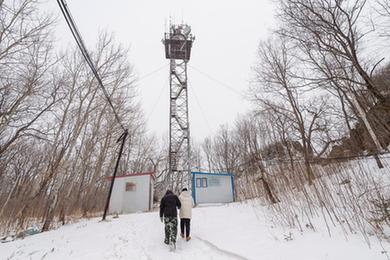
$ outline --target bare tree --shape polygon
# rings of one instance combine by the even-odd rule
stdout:
[[[37,125],[38,120],[50,110],[60,97],[57,93],[58,85],[54,83],[50,70],[52,65],[56,62],[53,58],[53,53],[51,44],[52,40],[50,30],[53,20],[49,15],[38,17],[36,1],[32,0],[17,1],[2,1],[0,8],[0,122],[0,158],[7,149],[20,138],[28,136],[34,136],[38,138],[43,138],[41,130]]]
[[[280,202],[275,192],[272,187],[271,183],[269,179],[269,174],[263,162],[263,159],[261,154],[260,139],[258,134],[261,130],[257,124],[257,121],[250,117],[236,122],[236,127],[237,140],[241,141],[241,147],[240,152],[245,161],[244,164],[244,174],[249,174],[254,173],[258,173],[258,177],[253,180],[257,183],[261,182],[267,198],[271,204],[274,204]]]
[[[313,152],[310,133],[323,108],[319,108],[319,110],[312,113],[312,117],[311,121],[307,121],[304,112],[304,108],[300,103],[299,89],[304,84],[294,81],[293,72],[292,68],[294,61],[292,57],[288,52],[287,46],[281,41],[279,45],[275,42],[270,41],[261,44],[259,48],[259,64],[254,68],[258,81],[258,85],[253,90],[256,101],[263,107],[288,118],[294,125],[297,130],[302,147],[302,153],[304,158],[308,182],[311,184],[315,177],[312,169],[310,163],[313,157]],[[272,95],[272,99],[263,96],[259,94],[264,92]]]
[[[23,229],[31,219],[37,223],[41,220],[43,232],[48,229],[56,218],[65,223],[68,215],[81,214],[85,216],[101,211],[107,190],[107,182],[106,177],[112,173],[118,147],[116,141],[121,131],[97,83],[77,49],[70,49],[60,55],[55,55],[51,47],[52,25],[50,16],[44,17],[38,12],[39,2],[26,0],[10,3],[2,1],[0,7],[0,20],[2,28],[0,40],[1,119],[0,123],[0,183],[0,221],[11,228],[18,226]],[[154,141],[146,136],[142,114],[134,90],[134,75],[128,61],[127,50],[115,43],[113,37],[102,33],[91,55],[106,87],[109,95],[120,116],[129,128],[130,137],[126,147],[128,158],[121,163],[121,171],[144,171],[152,168],[147,158],[152,157],[154,150]]]
[[[336,96],[341,100],[341,108],[344,112],[347,127],[351,129],[346,112],[347,108],[356,114],[357,118],[362,121],[374,147],[369,149],[379,154],[382,150],[382,145],[373,126],[373,121],[385,132],[390,133],[389,124],[374,114],[374,119],[368,117],[368,108],[376,104],[382,107],[388,107],[387,95],[373,78],[373,72],[381,60],[372,64],[365,60],[361,50],[362,40],[374,30],[362,26],[363,14],[366,7],[366,1],[342,1],[324,0],[320,1],[298,0],[296,1],[280,2],[281,9],[279,18],[283,21],[283,27],[277,32],[289,39],[296,48],[297,52],[296,57],[306,65],[308,73],[302,76],[305,80],[309,80],[318,87],[322,88]],[[379,168],[384,167],[377,156],[376,156]]]
[[[351,81],[363,87],[379,101],[385,105],[387,101],[386,96],[381,92],[373,80],[370,71],[376,68],[377,62],[370,66],[364,60],[360,52],[361,43],[366,35],[373,31],[371,29],[365,30],[359,27],[359,24],[363,18],[362,14],[368,0],[349,1],[345,0],[322,0],[318,1],[310,0],[294,0],[292,1],[280,1],[280,10],[279,19],[284,23],[283,28],[279,30],[279,34],[295,40],[298,44],[327,53],[330,53],[337,56],[345,61],[347,67],[353,67],[359,77],[359,81],[354,78],[343,78]]]

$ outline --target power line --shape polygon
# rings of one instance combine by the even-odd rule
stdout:
[[[169,65],[169,63],[167,63],[154,70],[150,72],[145,74],[145,75],[140,76],[137,81],[137,83],[138,83],[160,71]]]
[[[72,16],[65,1],[66,0],[57,0],[57,2],[65,19],[66,23],[67,23],[76,42],[85,60],[89,66],[98,82],[98,83],[102,90],[104,94],[107,101],[111,107],[117,121],[120,125],[123,131],[127,131],[122,123],[118,114],[113,104],[107,91],[104,86],[102,81],[96,69],[86,48],[80,33],[79,32]]]
[[[124,132],[120,137],[117,142],[121,141],[121,144],[114,171],[105,205],[103,216],[103,220],[106,220],[106,215],[108,211],[110,201],[115,179],[119,166],[119,165],[128,133],[128,129],[125,128],[120,119],[113,105],[109,95],[103,84],[103,83],[90,57],[80,34],[76,26],[68,8],[64,0],[57,0],[57,2],[65,19],[78,46],[85,60],[89,66],[98,82],[98,83],[102,90],[105,96],[107,101],[111,107],[117,121],[121,127]]]
[[[146,118],[146,121],[148,121],[150,117],[151,117],[160,101],[161,98],[164,91],[166,85],[169,85],[167,84],[168,82],[168,77],[164,82],[164,84],[162,85],[160,90],[156,101],[155,101],[153,106],[151,110]]]
[[[190,67],[207,78],[213,81],[226,88],[235,93],[241,97],[243,97],[242,93],[241,93],[232,87],[228,84],[217,79],[207,73],[203,72],[195,67],[191,65],[187,65]]]
[[[206,117],[203,109],[201,105],[200,104],[199,100],[195,91],[195,88],[190,89],[192,90],[195,98],[195,100],[198,106],[202,116],[211,134],[212,131],[209,123],[209,122]]]

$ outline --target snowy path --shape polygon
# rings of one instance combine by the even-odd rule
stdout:
[[[123,215],[108,222],[100,222],[96,219],[65,226],[53,231],[40,234],[21,240],[0,245],[0,259],[95,259],[173,260],[198,259],[231,260],[258,259],[271,260],[281,259],[296,260],[339,260],[353,259],[358,260],[387,260],[380,243],[373,243],[371,250],[359,236],[348,237],[348,241],[340,234],[330,237],[325,233],[307,231],[302,235],[293,230],[273,229],[259,210],[255,212],[252,207],[246,204],[232,204],[224,206],[201,208],[194,209],[192,228],[193,232],[191,241],[187,242],[179,237],[176,252],[170,252],[167,246],[163,242],[163,224],[159,221],[158,212]],[[284,240],[285,235],[292,231],[292,241]],[[390,244],[384,244],[386,252],[390,252]]]

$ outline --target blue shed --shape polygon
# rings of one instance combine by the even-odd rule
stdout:
[[[192,172],[192,195],[194,200],[196,204],[209,203],[228,203],[234,201],[234,175],[230,173],[216,173],[196,172]]]

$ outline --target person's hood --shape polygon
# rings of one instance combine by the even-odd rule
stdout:
[[[182,191],[180,195],[181,196],[186,197],[190,197],[191,195],[189,191],[188,190],[186,191]]]
[[[174,193],[170,190],[167,190],[165,195],[169,195]]]

